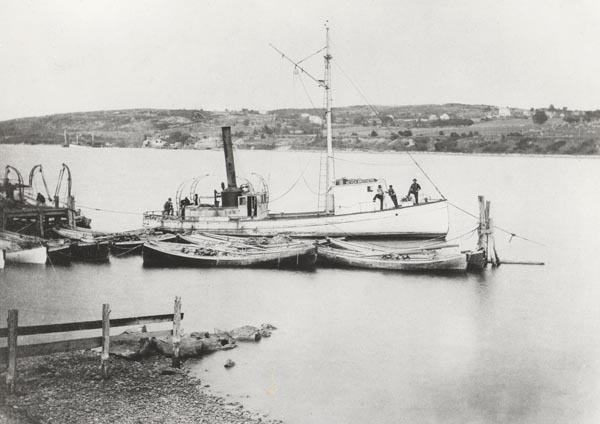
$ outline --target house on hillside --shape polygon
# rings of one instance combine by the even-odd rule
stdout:
[[[428,119],[429,121],[433,121],[438,120],[438,116],[434,114],[430,114],[432,115],[429,115]]]
[[[506,118],[511,116],[511,111],[509,107],[508,106],[498,107],[498,117],[502,118]]]
[[[158,149],[164,148],[166,143],[165,140],[158,136],[159,137],[154,137],[148,138],[143,141],[142,147],[147,148],[160,148]]]
[[[208,149],[208,150],[212,149],[216,149],[220,148],[220,140],[218,137],[210,136],[204,136],[202,139],[198,140],[194,143],[193,148],[197,150],[203,150]]]
[[[447,113],[443,113],[443,114],[439,116],[441,117],[439,119],[443,121],[446,121],[450,119],[450,117]]]
[[[318,125],[322,125],[323,120],[321,117],[317,116],[309,116],[308,119],[310,123]]]

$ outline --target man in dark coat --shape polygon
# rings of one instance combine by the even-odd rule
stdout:
[[[413,179],[413,182],[409,189],[408,196],[413,195],[415,199],[415,204],[419,204],[418,196],[420,189],[421,191],[421,186],[418,184],[416,179]]]
[[[398,208],[397,196],[394,189],[392,185],[389,185],[389,188],[387,192],[391,199],[394,204],[395,208]]]

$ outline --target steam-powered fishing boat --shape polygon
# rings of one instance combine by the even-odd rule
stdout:
[[[214,200],[211,204],[185,205],[176,217],[162,211],[146,212],[143,218],[144,226],[179,232],[194,230],[240,236],[269,236],[284,233],[297,237],[321,237],[332,236],[414,238],[445,237],[448,232],[448,213],[447,202],[442,196],[438,199],[427,197],[417,204],[412,201],[403,202],[397,207],[380,209],[380,204],[372,199],[379,185],[387,187],[386,180],[379,178],[353,179],[349,178],[335,179],[331,109],[331,87],[329,35],[327,28],[325,55],[325,76],[323,80],[316,79],[296,63],[282,53],[283,57],[324,88],[326,101],[325,120],[326,124],[327,158],[324,171],[325,183],[319,197],[319,210],[314,212],[285,213],[269,214],[269,199],[268,190],[263,180],[257,190],[249,183],[239,186],[236,177],[230,127],[222,127],[227,179],[227,188],[222,184],[222,191],[214,193]]]

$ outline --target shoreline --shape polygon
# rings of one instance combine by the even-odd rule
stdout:
[[[574,154],[530,153],[520,153],[502,152],[498,153],[486,152],[460,152],[438,151],[400,150],[378,150],[380,151],[351,149],[335,148],[336,153],[352,153],[375,154],[406,154],[407,152],[413,155],[442,155],[465,156],[502,157],[526,157],[543,158],[547,157],[554,158],[576,158],[580,159],[585,158],[600,158],[600,154]],[[94,151],[105,149],[119,149],[128,150],[135,149],[163,151],[195,151],[199,152],[208,151],[221,151],[217,149],[160,149],[137,147],[115,147],[117,146],[96,148],[87,146],[84,148]],[[259,149],[236,148],[235,151],[254,151],[282,153],[296,152],[301,153],[321,153],[320,149]],[[28,143],[0,143],[0,146],[53,146],[63,148],[61,144],[47,143],[30,144]]]
[[[14,394],[7,393],[4,382],[0,385],[0,424],[9,423],[17,424],[62,422],[67,423],[91,422],[100,423],[218,423],[262,423],[281,424],[280,420],[271,420],[264,414],[249,411],[241,404],[211,393],[208,385],[203,385],[200,379],[190,375],[190,369],[183,361],[181,370],[170,368],[171,359],[156,355],[137,361],[110,356],[110,378],[104,381],[100,375],[100,358],[98,353],[93,351],[78,351],[19,359],[16,387]]]

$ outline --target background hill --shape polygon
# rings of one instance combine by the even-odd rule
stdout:
[[[452,103],[440,105],[383,106],[370,107],[359,105],[334,109],[333,122],[335,145],[339,149],[373,151],[402,150],[494,153],[598,154],[600,135],[600,111],[570,111],[565,108],[558,110],[552,106],[534,111],[514,108]],[[123,110],[71,113],[16,119],[0,122],[0,144],[62,144],[66,136],[69,143],[94,146],[182,148],[199,149],[220,148],[220,126],[231,125],[237,147],[253,149],[323,149],[325,144],[323,133],[323,115],[321,109],[281,109],[264,112],[246,109],[231,111],[133,109]]]

